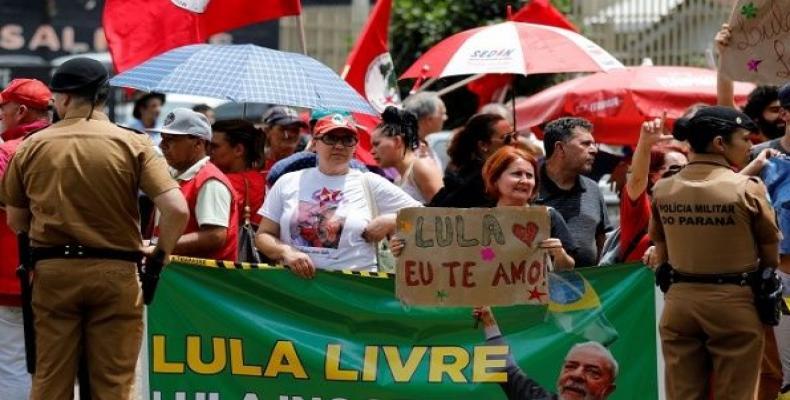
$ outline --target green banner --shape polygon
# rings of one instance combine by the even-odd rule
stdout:
[[[149,386],[152,400],[263,400],[506,399],[501,387],[504,352],[510,351],[525,374],[553,393],[567,352],[576,343],[593,340],[606,344],[619,364],[616,389],[609,399],[658,399],[654,289],[652,271],[635,265],[594,268],[549,277],[551,305],[498,307],[493,310],[508,347],[486,342],[482,326],[476,327],[470,308],[428,308],[403,306],[394,296],[394,280],[357,276],[341,273],[319,272],[314,280],[300,279],[289,271],[276,269],[230,269],[172,263],[163,273],[153,306],[148,309]]]

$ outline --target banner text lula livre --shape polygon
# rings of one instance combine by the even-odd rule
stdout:
[[[584,335],[599,317],[575,310],[572,333],[546,317],[546,307],[498,307],[494,309],[505,339],[504,346],[486,343],[482,330],[475,328],[470,308],[407,307],[393,297],[394,281],[320,272],[314,280],[303,280],[284,270],[229,270],[170,264],[163,275],[156,301],[148,313],[149,380],[152,400],[301,400],[492,399],[505,399],[501,387],[504,354],[511,353],[521,368],[544,387],[553,388],[566,353],[574,344],[588,339]],[[624,266],[587,271],[567,283],[574,288],[555,300],[566,303],[583,301],[584,291],[595,290],[601,303],[595,312],[606,314],[619,335],[610,348],[622,367],[613,399],[652,398],[657,389],[653,288],[649,269]]]

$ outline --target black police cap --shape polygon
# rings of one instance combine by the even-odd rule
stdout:
[[[56,70],[51,80],[50,89],[53,92],[89,92],[94,90],[104,83],[110,78],[107,69],[98,61],[90,58],[82,57],[78,57],[65,62]]]
[[[730,107],[718,106],[711,106],[702,108],[692,117],[692,121],[702,121],[713,120],[731,125],[734,129],[735,127],[745,129],[751,132],[754,132],[758,130],[758,126],[754,123],[752,119],[742,112]]]
[[[690,118],[686,117],[678,119],[673,126],[673,136],[678,140],[689,140],[693,137],[700,138],[701,141],[712,140],[716,135],[721,134],[708,129],[710,123],[724,124],[729,129],[743,128],[750,132],[755,132],[759,129],[754,121],[745,114],[730,107],[718,106],[706,106],[701,108]]]

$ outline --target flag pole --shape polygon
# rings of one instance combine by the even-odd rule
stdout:
[[[296,16],[297,20],[297,25],[299,30],[300,38],[300,42],[303,54],[308,56],[306,45],[306,38],[302,14],[301,13]]]
[[[477,74],[464,79],[442,89],[437,92],[438,96],[442,96],[457,89],[485,76],[485,74]]]

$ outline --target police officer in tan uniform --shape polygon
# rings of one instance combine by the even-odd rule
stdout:
[[[158,247],[146,260],[166,261],[185,225],[188,215],[187,206],[177,184],[169,175],[164,160],[158,156],[148,136],[113,125],[102,111],[109,90],[107,71],[99,62],[85,58],[77,58],[64,63],[54,74],[51,84],[56,110],[62,120],[25,141],[13,158],[0,187],[0,199],[7,206],[8,224],[16,231],[29,232],[35,269],[32,298],[36,338],[36,364],[31,399],[72,399],[79,354],[87,360],[92,399],[129,399],[142,337],[142,297],[135,266],[142,249],[137,195],[139,189],[151,197],[161,212],[162,226]]]
[[[763,271],[777,267],[779,234],[773,210],[768,200],[765,187],[759,179],[735,173],[733,167],[740,168],[747,163],[751,145],[747,136],[758,128],[749,117],[733,109],[722,107],[705,107],[690,118],[682,118],[676,122],[673,133],[677,140],[688,140],[694,152],[688,165],[675,176],[659,181],[654,188],[652,217],[649,233],[655,244],[658,261],[663,264],[657,272],[657,281],[666,291],[664,308],[660,323],[660,333],[665,364],[667,398],[671,400],[689,400],[706,399],[707,384],[713,376],[713,392],[716,399],[752,399],[759,371],[763,348],[764,329],[755,306],[755,295],[751,286]]]

